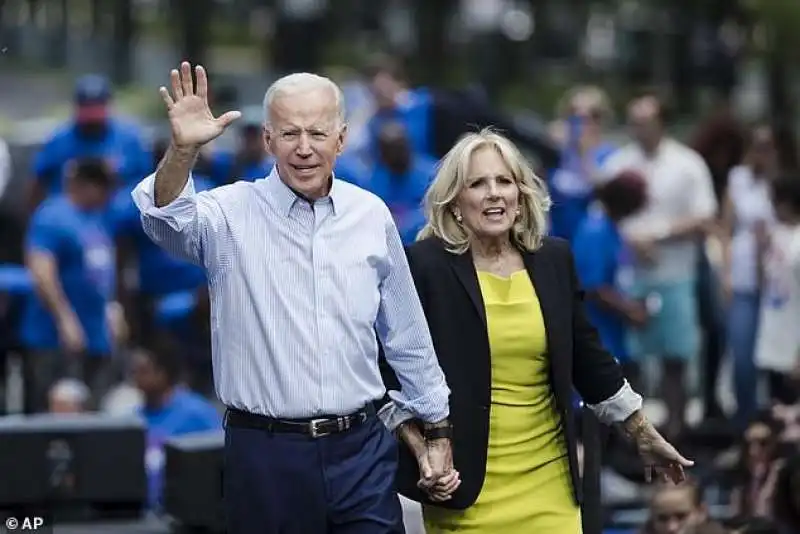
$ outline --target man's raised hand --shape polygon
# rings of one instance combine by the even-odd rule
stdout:
[[[179,69],[173,69],[170,73],[171,91],[163,86],[159,89],[161,95],[167,107],[172,135],[172,143],[176,148],[187,149],[196,149],[216,138],[232,123],[242,115],[239,111],[230,111],[216,118],[212,114],[207,100],[208,88],[208,79],[204,68],[198,64],[194,69],[196,80],[196,89],[191,66],[188,62],[183,62]]]

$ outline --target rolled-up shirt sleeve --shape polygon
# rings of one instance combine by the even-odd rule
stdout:
[[[617,423],[622,423],[637,411],[641,410],[643,405],[643,398],[633,390],[626,379],[623,386],[613,395],[607,399],[596,404],[586,404],[601,422],[610,425]]]
[[[385,226],[388,252],[388,264],[380,286],[380,303],[376,325],[377,334],[383,346],[386,360],[394,371],[401,386],[401,391],[390,391],[389,395],[393,402],[383,408],[381,418],[388,428],[393,429],[401,422],[412,417],[416,417],[426,422],[437,422],[449,417],[449,399],[450,391],[446,383],[445,377],[436,357],[432,340],[398,231],[387,210]]]
[[[155,174],[147,177],[135,187],[132,193],[133,200],[140,212],[144,231],[152,241],[174,256],[204,267],[210,267],[208,259],[218,257],[224,251],[216,250],[224,241],[215,237],[221,232],[225,220],[218,202],[211,191],[196,193],[193,180],[191,176],[178,197],[168,205],[161,207],[155,206],[154,195]]]

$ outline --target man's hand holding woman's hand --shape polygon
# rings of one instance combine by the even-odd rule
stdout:
[[[461,481],[459,473],[454,469],[451,442],[449,438],[442,438],[426,441],[421,432],[414,422],[408,421],[400,426],[398,432],[401,438],[411,450],[418,462],[420,473],[418,487],[427,493],[432,501],[442,502],[448,500],[460,485]]]

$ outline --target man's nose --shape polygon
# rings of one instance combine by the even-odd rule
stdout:
[[[312,152],[309,138],[307,134],[303,132],[300,136],[296,151],[298,155],[302,157],[306,157],[310,156]]]

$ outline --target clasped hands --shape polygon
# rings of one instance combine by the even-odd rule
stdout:
[[[418,427],[413,422],[409,421],[402,424],[398,429],[399,436],[411,450],[418,463],[420,474],[420,478],[417,485],[420,489],[427,493],[432,501],[440,502],[449,500],[461,483],[460,476],[453,466],[452,448],[450,439],[444,438],[430,440],[426,441]]]

